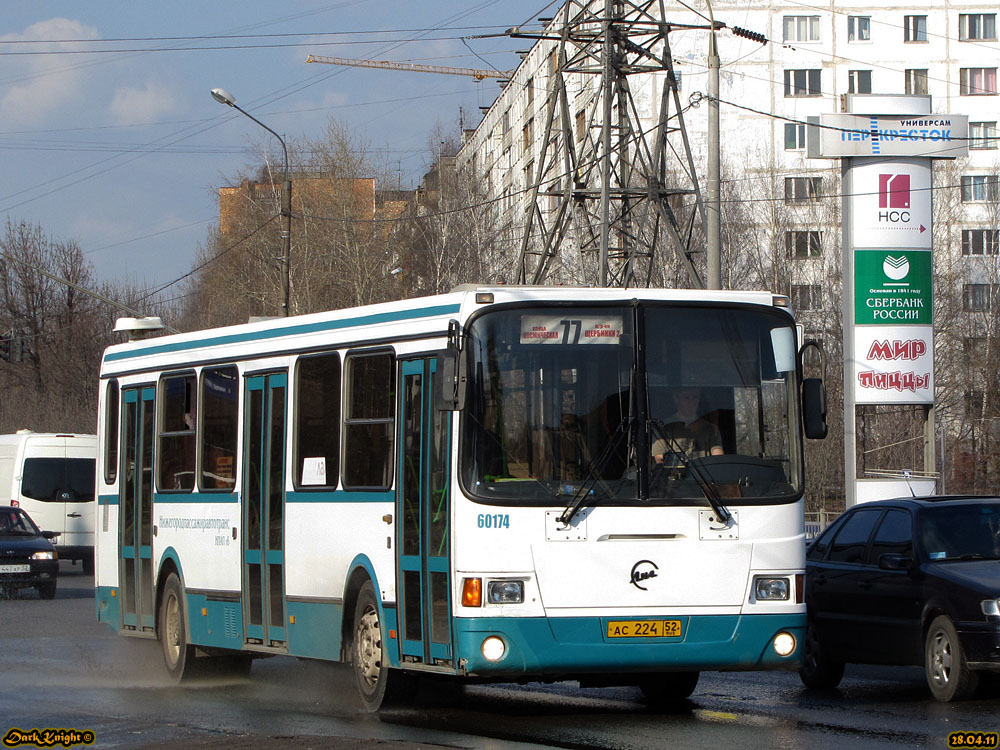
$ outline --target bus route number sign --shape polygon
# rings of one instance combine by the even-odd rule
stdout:
[[[680,620],[612,620],[607,623],[607,638],[680,637],[682,633],[682,625]]]
[[[623,323],[621,316],[589,316],[569,318],[557,315],[523,315],[520,321],[520,343],[534,345],[543,344],[568,345],[619,344],[622,333]]]

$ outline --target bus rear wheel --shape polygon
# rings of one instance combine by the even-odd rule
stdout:
[[[372,581],[366,581],[359,593],[355,609],[352,645],[352,662],[357,688],[363,704],[368,711],[375,712],[382,708],[405,703],[413,696],[414,678],[389,667],[385,644],[385,633]]]
[[[191,676],[195,660],[194,647],[188,643],[186,629],[186,610],[183,589],[176,573],[170,573],[165,582],[159,611],[158,634],[162,649],[166,668],[172,679],[178,682]]]

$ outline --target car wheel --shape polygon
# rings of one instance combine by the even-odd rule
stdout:
[[[360,590],[355,609],[352,648],[352,664],[358,691],[365,708],[373,712],[385,707],[403,703],[413,697],[414,677],[389,667],[385,647],[384,632],[373,585],[367,580]]]
[[[50,600],[54,599],[57,588],[57,583],[54,581],[42,584],[41,584],[36,587],[39,595],[41,599]]]
[[[803,650],[802,664],[799,669],[800,679],[807,688],[828,690],[836,688],[841,682],[845,668],[844,662],[834,658],[821,642],[814,624],[810,621],[807,626]]]
[[[935,698],[944,702],[962,700],[971,696],[978,686],[978,676],[970,670],[957,632],[949,617],[940,615],[932,621],[925,640],[925,674],[928,685]]]
[[[669,706],[687,698],[693,693],[698,682],[700,674],[697,670],[688,672],[674,672],[658,673],[644,677],[640,682],[639,686],[648,704],[653,707]]]
[[[194,647],[187,642],[186,625],[186,609],[183,589],[176,574],[171,572],[165,582],[159,610],[158,635],[162,648],[165,664],[168,672],[174,680],[179,681],[191,676],[195,660]]]

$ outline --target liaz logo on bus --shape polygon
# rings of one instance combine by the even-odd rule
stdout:
[[[649,590],[641,583],[658,576],[657,572],[658,566],[650,560],[640,560],[633,565],[631,572],[631,578],[630,583],[639,589],[644,591]]]

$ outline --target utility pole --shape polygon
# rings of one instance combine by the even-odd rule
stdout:
[[[721,215],[720,164],[721,160],[720,145],[720,107],[719,102],[720,80],[720,61],[718,53],[715,23],[711,3],[706,0],[712,27],[709,37],[708,68],[708,126],[707,141],[708,145],[707,186],[706,256],[707,262],[707,289],[721,289]]]

